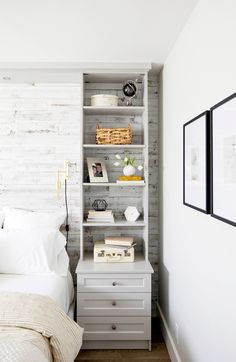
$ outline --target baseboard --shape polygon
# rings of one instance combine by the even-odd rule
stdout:
[[[157,307],[161,318],[161,328],[164,340],[165,340],[166,346],[170,356],[172,362],[181,362],[181,359],[177,350],[175,343],[173,339],[166,320],[163,313],[159,303],[157,303]]]

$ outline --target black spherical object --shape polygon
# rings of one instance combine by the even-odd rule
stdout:
[[[123,86],[123,92],[126,97],[132,98],[136,95],[137,91],[137,87],[135,83],[136,82],[131,81],[127,81]]]
[[[92,206],[95,211],[104,211],[106,210],[108,205],[106,201],[103,199],[97,199],[93,202]]]

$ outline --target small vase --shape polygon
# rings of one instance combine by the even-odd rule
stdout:
[[[136,171],[135,167],[131,165],[128,165],[124,167],[123,170],[123,174],[126,176],[131,176],[135,175],[135,171]]]

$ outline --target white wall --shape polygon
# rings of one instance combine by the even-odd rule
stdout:
[[[0,0],[0,62],[71,62],[94,61],[116,62],[121,61],[150,61],[163,64],[165,59],[197,0],[99,0]]]
[[[163,211],[162,238],[160,267],[161,271],[161,290],[160,303],[182,360],[186,362],[235,362],[236,356],[236,228],[182,205],[182,124],[236,91],[236,0],[200,0],[166,61],[162,75],[163,87],[163,120],[162,124],[163,140]],[[175,333],[175,323],[179,324],[179,343],[177,344]]]

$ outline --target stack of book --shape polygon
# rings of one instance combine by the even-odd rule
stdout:
[[[136,184],[140,184],[140,183],[144,184],[144,181],[141,176],[119,176],[117,182],[118,183],[127,184],[131,183]]]
[[[115,246],[119,247],[130,248],[134,246],[135,245],[134,240],[134,238],[132,237],[113,236],[112,236],[107,236],[105,239],[105,244],[111,246]]]
[[[114,218],[112,210],[101,211],[89,210],[88,215],[87,222],[91,222],[106,223],[114,223]]]

